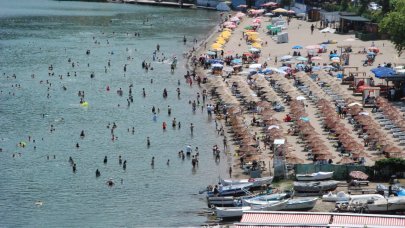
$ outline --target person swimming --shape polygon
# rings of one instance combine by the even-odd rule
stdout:
[[[101,176],[101,174],[99,170],[97,169],[95,173],[96,177],[97,178]]]
[[[110,187],[113,187],[115,184],[112,178],[111,178],[107,181],[106,180],[106,184]]]

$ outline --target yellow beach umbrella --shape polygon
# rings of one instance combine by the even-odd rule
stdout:
[[[216,47],[218,48],[211,48],[212,51],[219,51],[224,50],[220,47]]]
[[[213,49],[222,48],[222,45],[218,43],[215,43],[211,45],[212,50]]]
[[[253,31],[244,32],[248,35],[257,35],[260,33]]]
[[[216,43],[223,45],[227,42],[223,39],[219,38],[220,39],[217,39]]]
[[[278,13],[286,13],[289,11],[287,10],[282,8],[278,8],[274,10],[271,12]]]
[[[262,48],[261,44],[256,42],[257,43],[253,43],[252,46],[252,47],[260,49],[261,48]]]

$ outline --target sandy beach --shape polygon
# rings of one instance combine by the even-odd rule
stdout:
[[[318,45],[330,39],[334,44],[328,44],[326,53],[318,54],[319,60],[313,63],[320,66],[330,63],[329,52],[335,50],[340,54],[341,46],[350,45],[352,50],[348,67],[358,67],[358,72],[364,72],[369,77],[374,77],[370,70],[381,64],[390,63],[397,65],[405,63],[405,57],[398,57],[392,44],[388,40],[368,41],[361,41],[352,34],[345,35],[326,33],[321,33],[317,24],[295,19],[291,20],[285,32],[288,32],[288,43],[278,44],[267,32],[266,26],[271,25],[271,18],[263,16],[257,18],[261,19],[260,27],[256,30],[261,41],[260,56],[257,63],[275,68],[282,66],[281,57],[287,55],[291,55],[295,51],[300,51],[302,56],[307,56],[306,48],[299,50],[292,50],[293,46],[298,45],[305,47],[309,45]],[[290,163],[312,163],[313,161],[308,159],[303,140],[299,137],[288,133],[293,123],[283,121],[284,117],[291,112],[291,108],[279,95],[262,76],[256,76],[253,83],[247,80],[246,69],[240,74],[233,74],[230,78],[225,78],[226,74],[220,75],[212,75],[210,71],[201,67],[197,70],[208,77],[208,89],[216,88],[220,99],[235,108],[240,110],[242,120],[253,139],[258,141],[258,155],[254,155],[253,159],[264,161],[266,168],[264,176],[272,174],[272,153],[267,145],[262,141],[265,133],[262,128],[251,124],[253,118],[261,120],[262,116],[245,111],[244,104],[248,101],[258,102],[262,100],[257,95],[258,91],[263,93],[262,97],[268,100],[281,102],[286,110],[279,112],[272,112],[272,116],[282,131],[287,143]],[[298,72],[293,76],[297,78],[315,94],[329,102],[335,107],[332,102],[336,99],[335,95],[352,102],[362,102],[361,96],[355,96],[353,92],[348,85],[344,85],[336,77],[337,72],[333,72],[332,76],[322,70],[317,73],[318,81],[313,80],[304,72]],[[331,155],[332,163],[339,163],[343,157],[336,150],[336,141],[330,139],[329,135],[324,130],[325,119],[318,103],[306,98],[303,102],[311,125]],[[246,27],[251,25],[254,18],[245,16],[240,21],[227,42],[223,46],[224,56],[233,56],[247,52],[252,47],[245,42],[243,35]],[[274,73],[269,76],[285,91],[293,98],[306,95],[294,85],[294,80],[286,78],[281,74]],[[357,53],[371,46],[375,46],[380,50],[372,66],[362,66],[366,55]],[[376,160],[383,158],[382,154],[377,151],[364,147],[364,165],[373,165]],[[364,144],[364,139],[355,132],[353,126],[344,118],[339,122],[358,145]],[[229,147],[229,152],[233,157],[233,174],[235,178],[242,177],[242,170],[238,168],[240,164],[237,154],[238,145]],[[199,49],[196,56],[205,55],[221,32],[219,27],[217,33],[207,40],[206,48]],[[386,130],[382,129],[383,137],[393,145],[402,149],[405,148]],[[233,95],[231,87],[233,83],[237,83],[238,89],[243,98]],[[228,139],[232,138],[232,130],[229,124],[225,135]],[[328,84],[328,91],[321,87],[319,81]],[[386,81],[374,78],[377,85]],[[374,114],[370,114],[371,120],[378,123]],[[315,31],[311,35],[311,25],[315,25]],[[370,113],[372,109],[365,109]],[[222,125],[227,125],[222,120]]]

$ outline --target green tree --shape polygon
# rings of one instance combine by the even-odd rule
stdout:
[[[375,166],[376,169],[383,169],[387,167],[389,167],[392,171],[397,172],[404,172],[405,170],[405,160],[401,158],[386,158],[388,159],[383,159],[376,161]]]
[[[350,0],[341,0],[340,7],[341,5],[341,11],[344,11],[348,9],[349,8],[349,4]]]
[[[401,55],[405,48],[405,0],[398,0],[393,3],[393,10],[386,15],[380,23],[379,25],[380,27],[380,31],[385,32],[390,35],[390,39],[394,44],[399,56]]]
[[[370,0],[359,0],[359,3],[358,14],[362,15],[360,14],[362,14],[368,9],[368,5],[370,2]]]

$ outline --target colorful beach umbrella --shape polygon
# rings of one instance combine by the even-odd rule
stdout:
[[[278,8],[272,11],[274,13],[286,13],[289,11],[287,10],[282,8]]]
[[[293,49],[302,49],[303,47],[299,45],[296,45],[291,48]]]
[[[308,58],[300,56],[300,57],[295,58],[299,61],[308,61]]]

